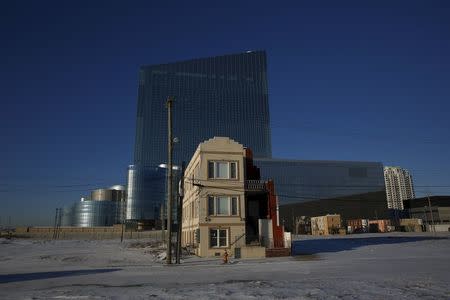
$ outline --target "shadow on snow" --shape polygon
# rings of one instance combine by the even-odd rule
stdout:
[[[85,275],[112,272],[122,270],[118,268],[112,268],[110,269],[102,269],[80,270],[60,271],[46,272],[24,273],[0,275],[0,283],[20,282],[23,281],[36,280],[54,278]]]
[[[378,237],[356,238],[332,238],[304,240],[292,241],[292,255],[307,255],[326,252],[336,252],[355,249],[359,247],[383,244],[392,244],[412,242],[437,239],[444,239],[446,238],[434,237],[423,237],[418,236],[414,237]]]

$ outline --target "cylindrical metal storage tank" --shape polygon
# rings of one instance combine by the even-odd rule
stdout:
[[[114,185],[108,188],[111,190],[124,191],[126,191],[126,186],[122,185]]]
[[[127,200],[127,196],[126,186],[122,185],[115,185],[113,186],[112,186],[108,189],[112,190],[113,199],[111,200],[116,201],[121,201],[125,202]]]
[[[61,226],[72,226],[73,218],[73,205],[69,205],[71,206],[67,206],[63,207],[61,217]]]
[[[125,221],[126,217],[126,201],[119,201],[115,203],[117,203],[117,207],[116,216],[117,223],[121,223]]]
[[[86,200],[75,203],[73,211],[73,226],[80,227],[110,226],[114,224],[120,222],[117,219],[118,202],[112,201],[98,201]]]
[[[125,201],[126,199],[126,191],[124,186],[120,185],[116,185],[114,186],[106,189],[106,188],[97,189],[92,191],[91,194],[91,200],[96,201]]]
[[[101,188],[102,189],[98,189],[92,190],[90,200],[95,201],[105,201],[107,200],[112,201],[113,199],[112,190]]]
[[[125,189],[123,190],[117,190],[113,189],[112,192],[112,200],[115,201],[126,201],[126,193],[127,193]]]

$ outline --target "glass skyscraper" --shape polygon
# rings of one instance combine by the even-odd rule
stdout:
[[[173,63],[141,67],[139,77],[136,136],[133,168],[129,196],[127,219],[155,219],[160,218],[156,214],[164,200],[164,172],[156,168],[167,161],[167,109],[165,104],[169,95],[175,98],[173,105],[173,134],[179,141],[174,146],[174,163],[179,165],[183,161],[189,162],[199,143],[215,136],[227,136],[252,149],[255,158],[271,158],[271,136],[269,114],[266,62],[265,51],[249,51],[244,53],[197,59]]]
[[[167,114],[166,101],[169,96],[176,98],[173,104],[173,135],[180,140],[174,144],[174,165],[181,165],[182,161],[189,162],[199,143],[217,136],[229,137],[249,148],[253,151],[255,165],[260,168],[262,179],[273,179],[281,206],[352,195],[375,194],[375,205],[386,203],[385,195],[378,196],[380,191],[384,191],[383,165],[377,162],[324,161],[312,161],[273,159],[271,151],[271,134],[269,118],[268,91],[266,64],[266,56],[264,51],[253,51],[238,54],[196,59],[168,64],[145,66],[140,69],[134,163],[128,170],[127,220],[156,220],[160,218],[161,206],[166,201],[166,169],[161,168],[167,161]]]

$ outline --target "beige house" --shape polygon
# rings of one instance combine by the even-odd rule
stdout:
[[[423,226],[423,221],[422,219],[414,218],[410,218],[408,219],[400,219],[400,226],[404,227],[405,231],[412,232],[421,232],[423,231],[422,224]]]
[[[339,214],[333,214],[331,215],[329,214],[324,216],[312,217],[311,220],[311,225],[312,235],[324,235],[337,234],[339,233],[339,229],[341,226],[341,218]]]
[[[224,137],[215,137],[200,144],[194,154],[185,171],[182,225],[182,245],[195,250],[196,254],[203,257],[222,256],[226,249],[230,255],[234,255],[235,251],[239,251],[240,257],[265,257],[265,248],[260,246],[248,246],[245,242],[245,233],[246,229],[245,214],[245,147],[231,139]]]

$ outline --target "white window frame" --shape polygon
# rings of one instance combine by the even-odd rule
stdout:
[[[209,248],[228,248],[229,246],[229,232],[230,232],[229,228],[217,228],[211,227],[213,228],[209,228],[208,233],[208,238]],[[226,245],[222,246],[220,246],[220,231],[225,231],[226,233]],[[217,245],[215,246],[211,245],[211,231],[216,231],[217,235],[216,240]]]
[[[208,179],[234,179],[234,180],[238,179],[238,162],[236,161],[230,161],[210,160],[212,161],[208,161],[208,171],[207,169],[208,175]],[[227,175],[224,177],[219,177],[217,171],[218,173],[218,167],[217,169],[218,164],[227,164]],[[231,178],[231,165],[234,164],[235,166],[235,176]],[[213,165],[213,174],[211,174],[210,170],[210,166],[211,162]]]
[[[236,195],[208,195],[207,198],[207,208],[208,216],[217,216],[221,217],[222,216],[235,217],[240,215],[240,203],[239,199],[240,197]],[[228,214],[219,214],[218,211],[218,199],[224,197],[226,197],[228,201]],[[233,214],[232,207],[233,209],[232,201],[233,203],[233,198],[236,198],[236,214]],[[213,212],[211,215],[210,201],[211,197],[213,200]]]

